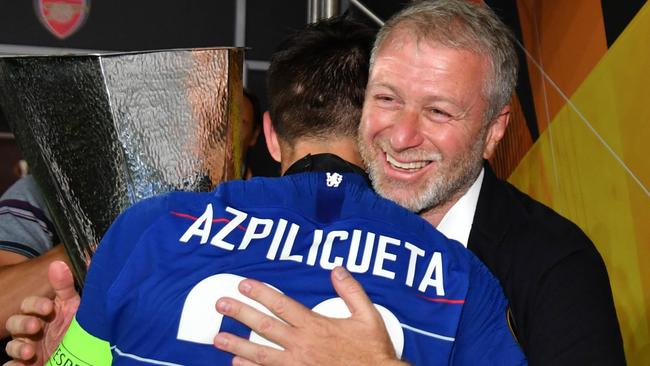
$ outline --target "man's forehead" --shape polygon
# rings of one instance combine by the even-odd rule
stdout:
[[[449,67],[453,64],[460,63],[467,67],[471,64],[476,65],[485,72],[489,72],[491,63],[488,56],[473,49],[462,47],[457,47],[451,46],[435,41],[427,41],[423,39],[418,39],[412,35],[405,34],[399,35],[393,39],[387,39],[377,51],[370,70],[370,74],[369,83],[378,76],[377,71],[393,67],[393,68],[400,67],[407,69],[412,67],[422,69],[436,69]]]
[[[405,24],[399,24],[384,36],[376,51],[377,58],[381,53],[394,51],[402,49],[407,46],[415,45],[418,49],[431,48],[447,49],[473,53],[483,58],[488,58],[487,54],[482,51],[484,47],[477,40],[472,40],[466,35],[437,34],[432,29],[429,33],[424,29],[418,28],[406,22]]]
[[[403,49],[405,46],[417,41],[417,37],[413,34],[405,29],[399,28],[395,28],[388,34],[385,37],[379,46],[377,50],[376,56],[379,57],[383,53],[390,52]]]

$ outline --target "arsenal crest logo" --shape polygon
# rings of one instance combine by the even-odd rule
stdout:
[[[66,38],[78,30],[84,23],[88,15],[90,4],[90,0],[34,0],[34,6],[39,19],[44,26],[54,35],[60,39]]]

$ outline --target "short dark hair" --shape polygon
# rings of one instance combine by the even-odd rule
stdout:
[[[272,57],[267,79],[268,87],[269,112],[275,129],[279,137],[288,143],[292,143],[298,138],[310,138],[325,139],[334,136],[343,136],[356,138],[368,78],[369,58],[375,31],[367,25],[339,17],[335,17],[312,24],[286,38]]]

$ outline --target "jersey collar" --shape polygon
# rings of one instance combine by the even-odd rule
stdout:
[[[334,154],[326,153],[319,154],[309,154],[292,164],[283,175],[288,175],[307,172],[328,172],[351,173],[356,173],[362,177],[367,185],[370,185],[370,181],[366,172],[360,167],[345,160]]]

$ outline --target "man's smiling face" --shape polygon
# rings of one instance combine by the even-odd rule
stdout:
[[[489,68],[487,58],[470,51],[419,42],[405,30],[395,30],[378,50],[371,68],[360,128],[360,149],[376,190],[380,194],[415,212],[422,211],[457,200],[473,182],[480,171],[490,137],[489,126],[485,124],[486,101],[484,97],[484,84]]]

